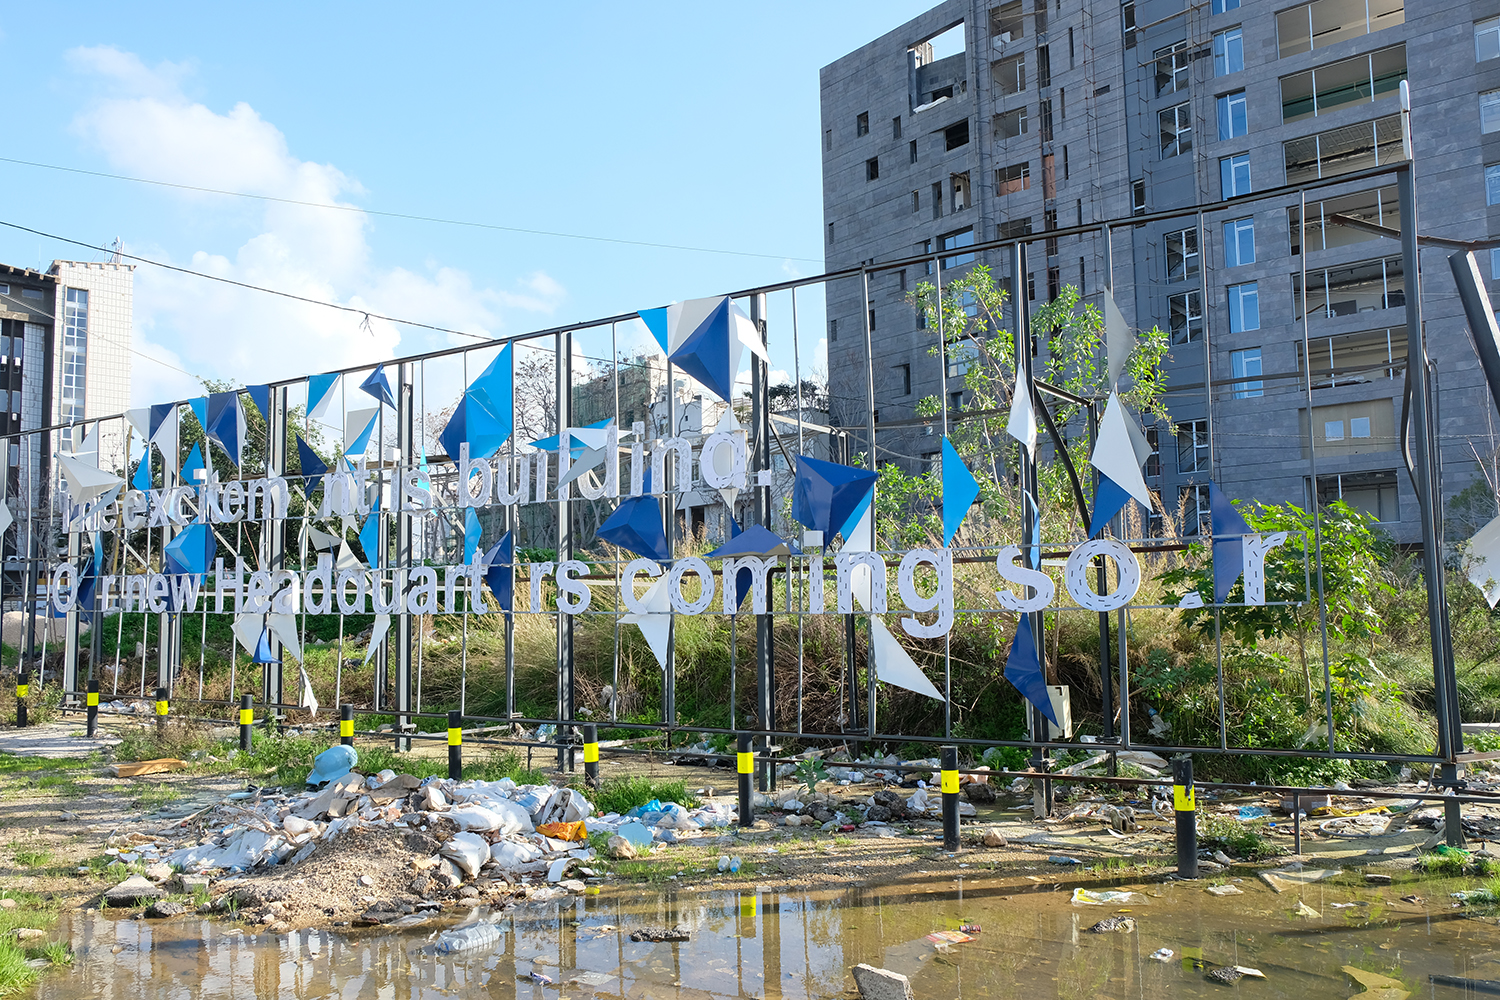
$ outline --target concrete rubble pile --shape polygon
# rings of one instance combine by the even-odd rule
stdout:
[[[417,864],[444,888],[454,888],[485,870],[516,881],[542,875],[551,883],[563,883],[569,866],[585,864],[595,857],[585,840],[590,833],[617,834],[623,827],[643,851],[657,842],[671,842],[707,827],[725,826],[733,820],[733,812],[721,805],[689,810],[672,803],[652,811],[632,810],[637,816],[595,815],[592,804],[579,791],[547,785],[518,785],[508,778],[493,782],[427,778],[385,771],[375,776],[347,773],[319,790],[296,793],[273,789],[235,794],[202,818],[209,833],[200,842],[169,854],[162,860],[186,873],[237,872],[296,865],[349,831],[385,828],[437,837],[438,852]]]

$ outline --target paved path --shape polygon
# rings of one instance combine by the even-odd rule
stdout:
[[[84,727],[81,722],[61,722],[0,731],[0,752],[23,756],[47,758],[80,758],[117,744],[119,739],[102,726],[96,739],[83,737]]]

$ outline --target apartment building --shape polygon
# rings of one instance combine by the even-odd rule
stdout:
[[[1317,0],[1295,4],[1237,0],[1014,0],[1004,3],[949,0],[824,68],[821,77],[826,255],[829,270],[932,252],[950,277],[979,261],[1008,281],[1009,255],[963,251],[978,241],[1029,236],[1026,289],[1033,306],[1072,284],[1096,304],[1109,276],[1100,236],[1048,237],[1047,231],[1181,209],[1177,218],[1116,229],[1110,245],[1114,296],[1130,324],[1170,334],[1169,397],[1174,426],[1147,427],[1156,452],[1146,466],[1147,483],[1191,523],[1207,515],[1206,486],[1210,477],[1234,497],[1297,502],[1341,498],[1375,515],[1399,541],[1419,540],[1415,495],[1398,444],[1406,355],[1405,276],[1398,241],[1329,222],[1335,214],[1399,228],[1393,182],[1359,182],[1322,189],[1302,213],[1297,195],[1199,213],[1198,206],[1311,179],[1327,179],[1402,160],[1398,85],[1410,82],[1420,231],[1474,241],[1495,235],[1500,194],[1500,2],[1405,6],[1402,0]],[[870,278],[841,281],[827,291],[831,398],[853,400],[843,423],[864,423],[865,328],[870,325],[880,457],[917,466],[938,450],[937,437],[915,417],[919,400],[946,391],[951,411],[963,405],[961,352],[932,353],[936,342],[906,298],[935,269],[927,264]],[[1497,449],[1494,408],[1475,360],[1443,249],[1422,251],[1424,317],[1438,398],[1443,491],[1450,498],[1480,482]],[[1487,255],[1482,263],[1492,279],[1500,262]]]

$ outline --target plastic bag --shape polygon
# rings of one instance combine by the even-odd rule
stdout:
[[[1099,905],[1144,904],[1149,902],[1148,898],[1140,893],[1128,891],[1092,891],[1080,888],[1076,888],[1071,899],[1072,904]]]

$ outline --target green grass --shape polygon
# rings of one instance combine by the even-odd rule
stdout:
[[[1246,860],[1262,860],[1285,853],[1285,849],[1265,838],[1252,825],[1212,814],[1200,813],[1198,817],[1198,838],[1200,845],[1223,850],[1230,854]]]
[[[17,865],[24,868],[38,868],[43,867],[51,863],[53,856],[51,852],[24,842],[17,840],[6,845],[10,850],[12,858]]]
[[[31,986],[39,976],[39,971],[26,964],[28,959],[43,958],[55,966],[70,964],[73,959],[67,945],[60,942],[43,942],[24,948],[13,938],[14,931],[22,927],[49,928],[55,922],[58,903],[49,897],[25,891],[7,890],[0,893],[0,898],[14,899],[18,905],[12,909],[0,909],[0,997],[13,995]]]
[[[622,813],[656,799],[664,803],[675,802],[690,808],[697,805],[697,800],[689,794],[683,781],[659,781],[637,776],[605,779],[598,791],[591,793],[585,789],[584,794],[589,797],[597,814]]]
[[[177,785],[164,783],[159,783],[152,785],[148,784],[140,786],[134,789],[132,797],[136,808],[148,811],[155,811],[172,802],[181,798],[183,794],[181,787]]]
[[[66,942],[56,941],[50,941],[35,947],[28,948],[26,953],[28,958],[37,959],[45,959],[52,967],[63,967],[72,965],[74,956],[70,947]]]
[[[1428,853],[1421,858],[1421,867],[1425,874],[1449,877],[1458,877],[1467,874],[1472,858],[1467,852],[1455,849],[1447,849]]]

